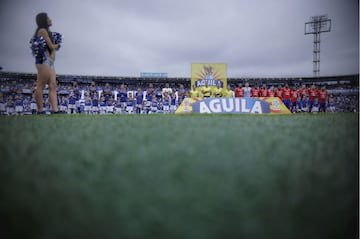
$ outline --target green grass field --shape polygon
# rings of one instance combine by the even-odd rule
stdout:
[[[254,116],[223,115],[99,116],[34,116],[0,117],[0,145],[1,149],[0,182],[0,214],[2,238],[167,238],[171,239],[184,238],[204,239],[221,238],[292,238],[358,238],[359,114],[317,114],[316,115]]]

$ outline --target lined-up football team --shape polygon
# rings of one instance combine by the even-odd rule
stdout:
[[[197,88],[193,85],[191,89],[186,89],[182,83],[177,87],[170,87],[168,83],[163,87],[155,87],[150,82],[147,87],[127,88],[124,84],[111,86],[108,82],[105,86],[97,85],[93,81],[91,84],[79,86],[75,84],[71,87],[66,88],[66,93],[60,94],[58,98],[59,111],[70,114],[80,113],[91,114],[131,114],[174,113],[184,99],[188,97],[197,98],[222,97],[279,97],[291,112],[318,112],[335,111],[335,100],[328,92],[325,87],[317,88],[314,84],[308,87],[304,84],[299,87],[290,87],[286,84],[281,87],[272,86],[268,87],[265,83],[261,87],[255,86],[250,87],[249,83],[241,84],[240,82],[234,90],[229,83],[224,89],[220,84],[216,87],[211,87],[206,84]],[[34,94],[31,100],[20,92],[5,96],[0,95],[0,114],[21,114],[29,111],[33,113],[37,112],[37,107]],[[47,96],[45,95],[43,107],[45,111],[51,112],[51,105]]]

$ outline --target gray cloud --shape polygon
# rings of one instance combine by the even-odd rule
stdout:
[[[34,16],[41,11],[46,11],[53,20],[52,30],[60,32],[64,35],[64,44],[58,55],[56,66],[58,74],[116,75],[123,76],[137,76],[143,71],[160,72],[167,72],[170,76],[189,77],[191,62],[219,62],[228,64],[228,75],[232,77],[253,76],[312,76],[312,35],[304,35],[304,23],[314,15],[327,13],[332,20],[332,32],[321,34],[321,75],[333,75],[358,73],[359,31],[358,1],[354,0],[343,1],[339,0],[278,0],[274,1],[258,0],[191,1],[159,0],[150,1],[110,0],[98,1],[94,0],[74,1],[17,0],[14,4],[11,0],[1,3],[0,27],[2,33],[0,37],[0,66],[9,71],[36,72],[27,42],[35,30]]]

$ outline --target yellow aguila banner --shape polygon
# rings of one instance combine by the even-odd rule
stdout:
[[[219,83],[221,88],[226,89],[227,87],[227,65],[223,63],[192,63],[191,66],[191,83],[192,87],[193,85],[197,88],[203,88],[207,83],[209,87],[215,89]]]

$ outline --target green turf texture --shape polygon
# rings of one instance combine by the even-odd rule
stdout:
[[[330,114],[273,116],[205,115],[71,116],[32,116],[0,117],[1,164],[0,169],[0,206],[1,234],[11,238],[186,238],[202,239],[223,238],[356,238],[358,230],[359,115],[355,113],[341,114]]]

